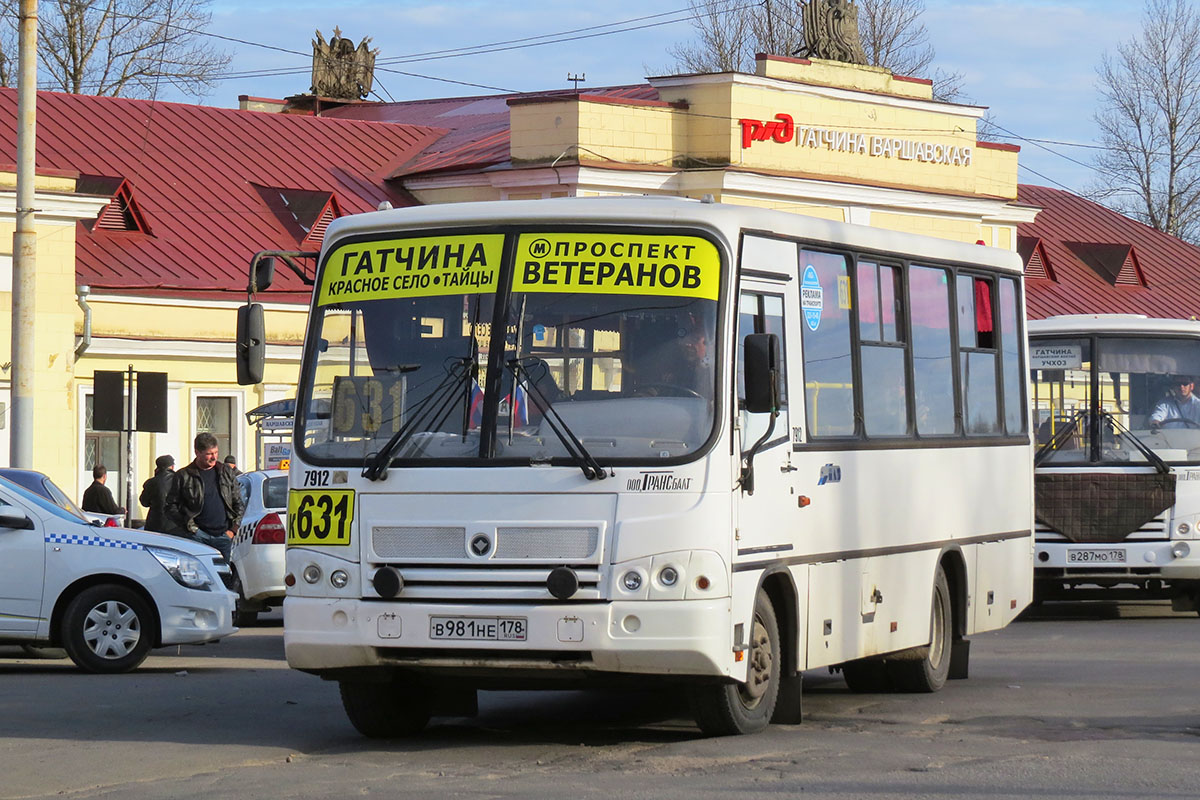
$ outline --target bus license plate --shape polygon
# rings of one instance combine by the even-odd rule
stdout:
[[[1126,562],[1126,551],[1123,547],[1119,549],[1067,549],[1067,562],[1069,563],[1107,564],[1105,563],[1122,564]]]
[[[527,637],[527,619],[515,617],[472,617],[450,616],[430,616],[430,639],[439,640],[525,641]]]

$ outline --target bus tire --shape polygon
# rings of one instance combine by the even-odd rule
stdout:
[[[147,658],[155,637],[152,627],[156,621],[149,606],[142,596],[129,588],[114,584],[101,584],[85,588],[68,603],[60,623],[59,638],[66,653],[77,666],[87,672],[106,674],[129,672],[137,667]]]
[[[777,621],[772,605],[766,593],[760,590],[756,597],[748,652],[749,666],[747,682],[695,686],[690,693],[691,706],[696,721],[702,732],[710,736],[720,736],[746,734],[762,730],[770,723],[775,709],[781,682],[781,658],[782,652]]]
[[[917,649],[918,658],[888,661],[887,668],[892,683],[897,691],[915,693],[927,693],[939,691],[944,685],[948,677],[951,658],[952,616],[952,603],[948,583],[943,568],[939,565],[935,574],[931,610],[931,641],[929,645]]]
[[[887,664],[880,658],[866,658],[844,663],[841,668],[844,681],[851,692],[861,694],[885,693],[893,690],[892,683]]]
[[[415,735],[425,728],[431,716],[428,694],[419,687],[394,681],[387,683],[343,680],[339,682],[340,693],[344,709],[351,723],[360,734],[370,738],[396,738]]]

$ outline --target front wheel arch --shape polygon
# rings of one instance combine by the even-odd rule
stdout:
[[[152,647],[161,647],[162,633],[161,617],[158,608],[153,598],[141,583],[122,575],[98,573],[82,577],[71,584],[62,591],[56,601],[50,618],[50,642],[58,647],[62,646],[60,633],[62,624],[62,619],[67,607],[76,596],[92,586],[107,584],[119,585],[129,589],[140,595],[142,600],[146,603],[151,617],[148,621],[147,632],[151,635]]]

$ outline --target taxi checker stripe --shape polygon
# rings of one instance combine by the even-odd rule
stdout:
[[[106,539],[101,537],[49,533],[44,537],[47,543],[82,545],[134,550],[143,550],[144,546],[137,543]]]

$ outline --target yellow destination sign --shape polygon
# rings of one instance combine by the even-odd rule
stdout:
[[[327,257],[316,303],[322,306],[359,301],[395,298],[495,292],[504,241],[502,234],[417,237],[357,242],[337,246]]]
[[[351,533],[354,510],[354,490],[290,490],[288,498],[287,535],[286,545],[291,546],[350,546],[352,539]]]
[[[559,292],[672,296],[715,300],[718,296],[720,273],[720,256],[717,247],[708,240],[694,236],[581,233],[529,233],[520,235],[512,288],[516,292]]]

